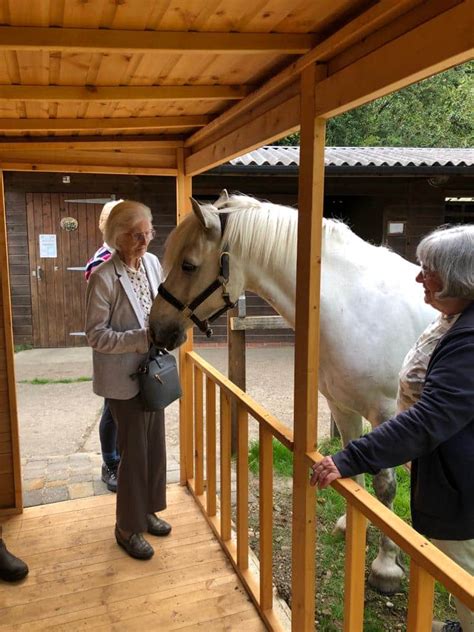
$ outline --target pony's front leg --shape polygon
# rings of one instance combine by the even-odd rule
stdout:
[[[335,402],[327,399],[329,408],[340,433],[343,445],[346,446],[350,441],[359,437],[362,433],[362,417],[357,413],[350,411],[341,409]],[[346,514],[342,514],[337,521],[333,529],[333,533],[340,536],[345,537],[346,529]],[[365,479],[363,474],[353,477],[361,487],[365,488]]]
[[[400,558],[400,551],[398,546],[386,535],[382,532],[380,538],[379,552],[371,566],[371,571],[368,578],[369,583],[373,588],[382,593],[391,594],[400,590],[401,579],[404,577],[404,570]],[[394,470],[390,468],[381,470],[373,477],[373,485],[377,498],[392,511],[396,490],[396,478]]]

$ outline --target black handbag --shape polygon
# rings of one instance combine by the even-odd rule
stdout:
[[[152,346],[149,351],[145,360],[139,367],[137,372],[131,375],[132,378],[138,378],[140,394],[146,411],[157,411],[165,408],[174,401],[178,399],[182,396],[182,391],[178,373],[175,357],[164,350],[159,350]]]

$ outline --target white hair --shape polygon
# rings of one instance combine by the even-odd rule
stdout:
[[[474,300],[474,224],[468,224],[449,227],[441,227],[424,237],[418,246],[416,252],[418,260],[429,270],[437,273],[443,285],[442,291],[437,294],[437,298],[460,298]]]
[[[115,206],[125,200],[121,199],[119,200],[113,200],[105,203],[102,209],[99,217],[98,226],[103,235],[105,231],[105,225],[110,213]]]
[[[115,204],[110,213],[106,222],[104,230],[104,240],[112,249],[117,250],[117,239],[122,235],[128,232],[138,222],[143,219],[149,220],[151,224],[153,218],[149,207],[137,201],[125,200]]]

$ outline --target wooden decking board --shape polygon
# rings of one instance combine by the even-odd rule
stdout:
[[[27,557],[31,567],[29,578],[29,583],[38,583],[38,577],[43,584],[45,582],[47,573],[52,574],[79,569],[104,562],[113,562],[114,560],[121,559],[124,552],[113,543],[108,546],[100,548],[100,553],[95,554],[91,551],[80,553],[72,559],[64,559],[60,562],[55,559],[52,559],[49,553],[38,556]],[[193,547],[204,542],[212,542],[215,538],[206,531],[193,537],[179,542],[174,548],[190,546]],[[160,551],[164,549],[164,544],[160,546]]]
[[[159,613],[164,616],[165,620],[179,618],[183,609],[191,604],[200,609],[202,600],[224,598],[237,592],[236,588],[240,590],[235,577],[227,572],[223,575],[202,581],[179,586],[162,594],[152,594],[131,599],[127,599],[115,604],[80,611],[76,612],[74,617],[68,614],[67,621],[62,617],[49,618],[47,622],[53,630],[79,630],[94,627],[110,626],[116,623],[120,623],[146,615]],[[244,599],[239,600],[244,606]],[[246,596],[240,593],[241,598]]]
[[[17,554],[23,556],[30,566],[30,576],[18,585],[0,583],[0,630],[116,630],[188,630],[203,627],[214,630],[240,630],[244,624],[246,630],[265,630],[264,626],[204,519],[198,511],[190,494],[182,487],[174,486],[169,489],[169,505],[163,516],[173,524],[173,533],[167,538],[150,538],[156,552],[152,560],[143,562],[131,559],[115,543],[113,533],[115,518],[115,496],[96,497],[26,509],[24,515],[11,517],[6,524],[4,534],[10,548]]]
[[[5,518],[4,527],[4,533],[6,537],[20,537],[27,532],[33,530],[37,532],[50,527],[54,527],[59,528],[79,521],[109,518],[113,522],[113,515],[110,510],[110,503],[100,506],[82,509],[80,518],[78,518],[77,513],[73,511],[56,514],[53,516],[27,517],[14,520]],[[185,522],[182,518],[200,514],[198,507],[188,504],[187,499],[185,503],[176,503],[169,506],[166,511],[169,518],[179,517],[180,521]]]
[[[61,515],[57,524],[50,520],[42,525],[39,523],[36,529],[31,528],[31,523],[25,527],[15,530],[9,530],[5,529],[5,538],[8,538],[11,543],[14,540],[19,543],[31,539],[39,542],[49,540],[51,533],[56,532],[60,523],[64,532],[76,538],[78,532],[86,532],[90,538],[94,532],[104,531],[108,536],[110,531],[113,534],[115,522],[115,514],[110,514],[110,508],[107,514],[92,517],[88,516],[82,519],[63,521],[64,515]],[[166,516],[166,519],[173,523],[174,530],[180,533],[184,533],[189,526],[194,524],[199,514],[199,509],[193,507],[188,511],[175,511],[168,509],[164,512],[159,512],[162,517]],[[99,530],[98,524],[101,525]]]

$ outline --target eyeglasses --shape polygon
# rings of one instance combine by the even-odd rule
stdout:
[[[426,278],[435,274],[434,271],[430,270],[427,266],[420,262],[421,273],[424,279],[425,278]]]
[[[127,234],[132,237],[135,242],[148,241],[152,240],[156,235],[156,231],[153,229],[154,230],[144,232],[130,233]]]

